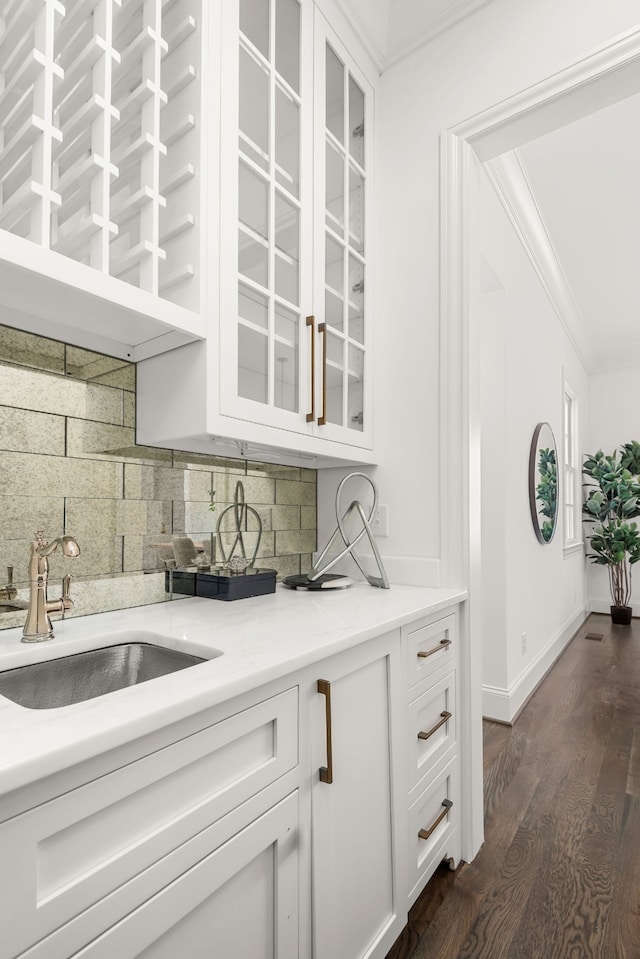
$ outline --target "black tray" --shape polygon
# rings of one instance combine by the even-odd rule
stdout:
[[[170,576],[172,576],[172,589],[173,593],[193,596],[196,595],[196,575],[195,571],[175,569],[171,571],[165,569],[165,592],[170,592]]]
[[[274,593],[276,588],[276,571],[268,569],[250,569],[241,574],[231,574],[224,570],[196,574],[196,595],[203,597],[229,601]]]

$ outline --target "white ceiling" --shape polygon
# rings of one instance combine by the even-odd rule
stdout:
[[[491,0],[340,0],[341,5],[368,47],[377,65],[381,70],[425,43],[444,30]]]
[[[556,256],[578,309],[580,329],[592,371],[640,365],[640,122],[640,98],[638,94],[572,123],[522,147],[518,151]]]

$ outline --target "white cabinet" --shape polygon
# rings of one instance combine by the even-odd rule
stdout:
[[[201,156],[205,138],[200,107],[200,88],[208,85],[208,60],[203,45],[209,34],[208,5],[200,0],[133,0],[122,5],[119,0],[6,0],[0,14],[0,299],[5,323],[135,360],[203,336],[201,293],[202,276],[200,230],[203,183]]]
[[[27,789],[22,807],[16,794],[10,808],[23,810],[0,823],[0,847],[8,866],[0,875],[1,959],[49,959],[130,957],[204,959],[213,941],[219,955],[281,959],[384,959],[405,924],[409,908],[441,860],[460,861],[460,794],[459,697],[456,689],[458,618],[455,608],[377,636],[203,714],[197,714],[143,742],[135,741],[73,769],[66,789],[60,772],[54,794]]]
[[[220,195],[216,206],[211,183],[208,204],[210,269],[207,298],[207,340],[143,362],[138,369],[138,441],[145,443],[212,452],[258,455],[311,465],[373,462],[372,385],[371,381],[373,326],[371,297],[374,85],[355,62],[311,0],[231,0],[223,5],[221,26]]]
[[[412,905],[441,861],[446,858],[454,869],[461,858],[460,817],[460,702],[457,690],[459,623],[457,610],[409,624],[401,629],[406,675],[407,716],[405,754],[408,758],[405,803],[408,808],[407,830],[408,888],[407,909]]]
[[[403,798],[399,772],[401,765],[397,706],[401,705],[400,642],[397,630],[321,664],[320,684],[312,691],[314,733],[312,773],[313,907],[313,959],[361,959],[385,956],[406,922],[405,902],[399,890],[404,887],[399,863],[401,839],[404,835]]]
[[[263,817],[264,829],[242,832],[295,787],[298,758],[298,693],[294,687],[233,714],[220,721],[0,824],[0,846],[11,867],[0,874],[0,924],[3,930],[3,957],[27,956],[31,959],[65,959],[130,914],[137,916],[143,903],[156,901],[178,923],[177,911],[185,914],[198,903],[209,902],[216,917],[223,899],[213,893],[234,874],[234,856],[221,852],[233,842],[233,848],[243,850],[239,868],[255,881],[263,918],[268,897],[276,898],[272,880],[270,892],[263,889],[268,860],[274,868],[281,866],[289,878],[297,803],[288,802],[286,813]],[[180,891],[198,886],[200,899],[173,892],[177,878]],[[285,902],[290,903],[291,879],[287,878]],[[282,952],[282,956],[295,956],[295,951]]]
[[[298,959],[298,875],[297,794],[293,793],[180,876],[120,922],[75,955],[80,959],[135,959],[141,955],[146,959],[208,959],[212,955],[248,957],[255,959]]]

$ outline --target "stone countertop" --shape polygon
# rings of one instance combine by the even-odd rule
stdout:
[[[466,599],[466,591],[393,585],[389,590],[374,589],[363,583],[347,589],[296,592],[279,585],[274,594],[231,602],[194,598],[68,619],[54,623],[54,639],[43,643],[22,644],[21,629],[0,630],[0,671],[108,645],[131,641],[154,642],[207,658],[214,656],[209,662],[77,704],[53,709],[26,709],[0,696],[0,795],[33,782],[289,674],[392,629]]]

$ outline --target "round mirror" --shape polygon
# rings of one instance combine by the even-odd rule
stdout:
[[[557,523],[558,501],[558,477],[556,448],[553,433],[549,424],[544,421],[536,426],[531,443],[529,463],[529,496],[531,515],[535,534],[540,543],[547,544],[553,539]]]

